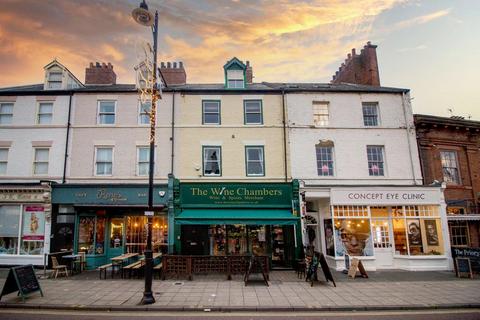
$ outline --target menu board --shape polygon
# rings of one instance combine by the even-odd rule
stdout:
[[[36,277],[35,272],[32,265],[26,265],[22,266],[10,268],[9,272],[0,296],[1,297],[10,293],[18,291],[21,296],[23,301],[25,301],[25,295],[35,292],[39,291],[43,297],[43,293]]]

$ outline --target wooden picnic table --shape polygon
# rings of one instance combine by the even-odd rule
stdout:
[[[119,271],[123,268],[124,264],[130,260],[131,258],[136,257],[140,254],[136,253],[127,253],[113,258],[111,258],[112,266],[112,279],[116,268],[118,268],[118,272]],[[122,276],[123,278],[123,274],[122,272]]]

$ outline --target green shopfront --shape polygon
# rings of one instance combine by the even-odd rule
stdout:
[[[146,246],[147,228],[147,218],[145,214],[147,207],[148,185],[77,185],[69,184],[67,185],[55,185],[52,189],[52,205],[54,214],[52,230],[52,244],[51,251],[56,252],[64,250],[72,250],[77,253],[82,252],[86,254],[88,268],[93,268],[106,263],[113,257],[126,253],[137,253],[142,254]],[[152,221],[152,239],[154,252],[168,252],[168,235],[169,225],[167,208],[169,195],[166,185],[154,187],[154,215]]]
[[[293,261],[299,257],[302,247],[300,228],[298,192],[298,180],[291,183],[178,183],[174,184],[175,231],[175,243],[176,251],[184,255],[265,255],[269,256],[273,268],[287,268],[292,266]]]

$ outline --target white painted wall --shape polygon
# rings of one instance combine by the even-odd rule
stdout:
[[[421,173],[411,109],[407,95],[404,100],[401,94],[313,93],[300,93],[298,94],[287,94],[286,99],[288,114],[292,176],[305,181],[306,184],[347,185],[370,184],[374,185],[383,184],[408,185],[421,184]],[[317,173],[315,146],[322,139],[334,141],[334,167],[335,173],[333,177],[320,177]],[[385,145],[385,177],[369,177],[366,149],[366,145]],[[328,101],[330,113],[329,125],[324,127],[315,127],[313,122],[312,101]],[[376,127],[367,127],[363,126],[362,102],[378,102],[380,119],[380,125]]]
[[[68,115],[69,96],[53,96],[49,97],[41,96],[18,96],[14,103],[12,125],[0,125],[0,144],[4,147],[5,144],[10,144],[8,155],[7,173],[4,175],[0,175],[0,180],[12,182],[20,182],[44,180],[61,180],[63,171],[66,131]],[[51,142],[49,157],[49,169],[47,175],[43,175],[33,176],[33,168],[34,150],[32,144],[33,141],[40,142]],[[39,102],[53,101],[53,110],[52,123],[47,125],[36,125]],[[2,97],[0,97],[0,102],[2,102]]]
[[[67,180],[71,183],[79,182],[112,183],[131,182],[148,183],[148,176],[136,176],[137,154],[137,146],[149,146],[150,124],[138,124],[139,95],[135,93],[94,94],[90,93],[76,93],[74,97],[74,111],[72,119],[72,131],[70,147],[70,160],[68,166]],[[157,105],[156,147],[155,176],[155,183],[165,183],[171,166],[171,127],[170,129],[172,94],[164,93],[162,98]],[[113,156],[113,176],[94,176],[94,169],[95,156],[94,154],[95,146],[110,146],[114,147]],[[98,100],[117,100],[116,111],[115,125],[103,125],[97,124]]]

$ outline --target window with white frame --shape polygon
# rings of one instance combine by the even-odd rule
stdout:
[[[39,103],[37,119],[37,123],[40,124],[49,124],[52,122],[53,104],[52,102],[42,102],[40,103]]]
[[[221,176],[221,146],[203,146],[203,172],[204,176]]]
[[[264,159],[264,146],[245,146],[246,160],[246,172],[247,176],[265,176]]]
[[[100,176],[107,176],[112,175],[113,159],[113,148],[111,147],[96,147],[96,153],[95,151],[96,156],[95,161],[95,175]]]
[[[457,159],[457,155],[455,151],[441,151],[440,153],[441,159],[442,169],[444,180],[445,182],[455,184],[460,184],[460,177],[458,167]]]
[[[219,124],[221,123],[220,112],[220,101],[207,100],[203,100],[205,101],[202,101],[202,123],[205,124]]]
[[[34,154],[33,173],[36,175],[44,175],[48,174],[49,158],[49,148],[34,148]]]
[[[61,89],[62,87],[62,83],[63,73],[61,72],[49,72],[48,77],[48,89]]]
[[[137,175],[140,176],[147,176],[149,173],[149,162],[150,148],[148,147],[137,147]]]
[[[262,104],[262,100],[245,100],[244,103],[244,123],[247,124],[263,124]]]
[[[457,247],[468,247],[469,245],[469,238],[468,225],[467,221],[466,221],[452,220],[454,221],[449,221],[450,237],[451,241],[451,245]]]
[[[367,146],[367,151],[368,165],[369,175],[372,176],[383,176],[385,175],[384,166],[384,147],[382,146]]]
[[[334,174],[333,143],[330,140],[325,142],[321,142],[315,146],[316,148],[317,170],[318,176],[333,176]]]
[[[328,126],[329,124],[329,102],[323,101],[313,101],[312,108],[314,125],[317,126]]]
[[[7,148],[0,148],[0,175],[5,175],[7,171],[8,157],[8,153],[9,149]]]
[[[243,70],[227,70],[227,88],[244,88],[244,74]]]
[[[147,101],[144,103],[140,102],[139,109],[139,116],[138,123],[141,124],[150,124],[150,117],[151,105],[151,101]]]
[[[99,101],[98,104],[98,121],[97,119],[98,124],[115,124],[115,117],[116,101]]]
[[[366,103],[362,103],[363,117],[364,125],[367,126],[378,126],[379,124],[378,109],[378,103],[374,102],[370,102]]]
[[[13,113],[13,108],[14,104],[12,103],[0,103],[0,125],[5,124],[10,124],[12,123]]]

